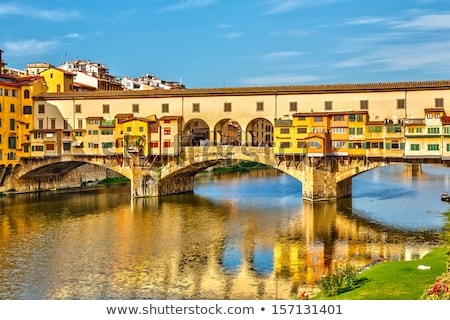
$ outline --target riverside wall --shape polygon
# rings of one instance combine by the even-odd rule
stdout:
[[[117,173],[104,167],[87,163],[72,170],[63,175],[55,174],[51,174],[36,176],[28,175],[19,179],[14,174],[9,176],[1,187],[0,185],[0,190],[3,194],[16,193],[36,192],[41,191],[59,189],[78,188],[96,184],[108,178],[120,177],[121,176]]]

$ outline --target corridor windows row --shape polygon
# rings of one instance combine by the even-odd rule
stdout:
[[[299,112],[299,101],[289,101],[289,112]],[[329,100],[323,102],[323,109],[327,111],[332,111],[334,108],[333,101]],[[359,110],[369,110],[369,100],[359,100]],[[255,109],[257,112],[261,112],[265,111],[265,107],[264,102],[258,100],[255,104]],[[396,105],[397,109],[406,109],[406,99],[396,99]],[[232,112],[232,102],[224,102],[223,107],[223,112]],[[440,108],[444,107],[444,98],[435,98],[435,107]],[[161,103],[161,113],[170,113],[169,103]],[[196,103],[192,103],[192,112],[197,113],[201,112],[199,102],[194,102]],[[140,113],[140,105],[136,103],[131,105],[131,113]],[[111,112],[109,104],[102,104],[102,114],[108,114]],[[82,104],[74,104],[74,113],[82,113]],[[38,113],[45,113],[45,105],[41,104],[38,107]],[[4,91],[6,94],[6,89]]]

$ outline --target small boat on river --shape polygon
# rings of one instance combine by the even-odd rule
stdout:
[[[441,200],[446,202],[450,202],[450,196],[447,192],[443,192],[441,195]]]

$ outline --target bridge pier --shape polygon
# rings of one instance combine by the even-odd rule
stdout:
[[[142,168],[134,168],[131,183],[131,193],[132,197],[154,197],[182,193],[192,192],[194,189],[194,175],[182,175],[169,178],[161,179],[156,171],[148,170],[142,170]]]
[[[421,163],[405,163],[404,166],[404,170],[409,176],[413,177],[420,176],[422,173],[422,167]]]
[[[337,180],[338,165],[334,158],[330,159],[325,163],[322,164],[318,163],[324,159],[310,158],[311,163],[303,167],[301,176],[302,186],[302,198],[309,201],[321,201],[334,200],[351,196],[352,190],[352,182],[351,177],[341,181]]]
[[[365,157],[322,156],[286,155],[274,155],[272,149],[260,147],[226,146],[205,146],[201,147],[185,147],[181,156],[162,160],[156,157],[151,161],[144,161],[138,153],[130,153],[131,183],[131,197],[151,197],[190,192],[194,191],[194,178],[195,174],[209,167],[224,161],[237,161],[244,160],[262,163],[291,175],[302,183],[302,198],[309,201],[325,201],[351,197],[352,191],[352,177],[364,172],[383,165],[383,161],[370,161]]]
[[[190,172],[172,175],[162,178],[162,173],[163,169],[166,169],[171,166],[171,163],[157,163],[155,166],[147,167],[140,165],[140,158],[138,153],[131,154],[132,159],[131,166],[131,197],[154,197],[182,193],[192,192],[194,189],[194,173]]]

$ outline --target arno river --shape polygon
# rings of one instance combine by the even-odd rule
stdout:
[[[402,165],[381,167],[353,179],[353,198],[333,203],[312,204],[301,199],[301,184],[292,178],[272,170],[259,170],[243,173],[198,176],[194,193],[154,199],[131,199],[129,186],[120,186],[77,192],[51,192],[0,197],[0,299],[289,299],[294,295],[317,288],[316,281],[327,269],[348,262],[360,267],[378,259],[407,260],[420,258],[436,246],[448,219],[442,214],[450,209],[450,204],[440,202],[440,193],[448,187],[450,169],[424,164],[422,173],[414,177],[405,173]]]

